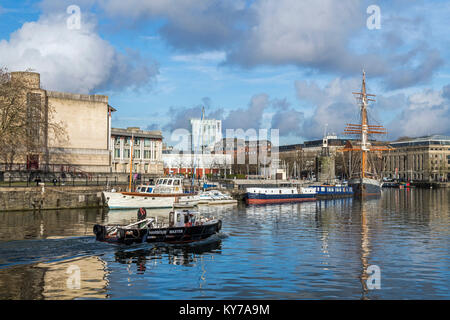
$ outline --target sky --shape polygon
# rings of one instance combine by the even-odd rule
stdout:
[[[376,95],[376,101],[369,106],[370,122],[386,126],[389,134],[379,139],[393,140],[403,136],[420,136],[432,134],[450,135],[450,23],[450,1],[264,0],[126,0],[64,0],[24,1],[0,0],[0,66],[14,72],[29,69],[40,73],[43,89],[75,93],[108,95],[111,106],[117,109],[112,118],[113,128],[139,127],[144,130],[162,130],[165,142],[172,146],[178,143],[177,130],[189,129],[189,118],[200,118],[202,105],[208,118],[222,119],[224,129],[278,129],[280,145],[322,138],[325,132],[341,134],[346,123],[358,122],[358,106],[352,93],[361,89],[362,69],[366,71],[367,91]]]

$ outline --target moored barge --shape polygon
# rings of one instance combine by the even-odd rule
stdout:
[[[262,204],[281,203],[298,202],[311,201],[315,201],[317,193],[314,188],[304,188],[302,187],[298,189],[296,188],[246,188],[246,204]]]

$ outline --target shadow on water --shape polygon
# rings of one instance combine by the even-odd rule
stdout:
[[[125,247],[121,248],[114,253],[114,258],[116,262],[123,264],[135,263],[138,267],[139,272],[145,272],[147,263],[151,263],[156,260],[163,261],[164,259],[167,263],[175,265],[192,266],[197,257],[203,254],[221,254],[222,248],[222,239],[227,236],[223,234],[219,234],[197,243],[180,245],[166,244],[142,244],[131,248]]]

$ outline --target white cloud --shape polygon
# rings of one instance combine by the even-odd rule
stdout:
[[[409,96],[407,100],[407,105],[397,117],[395,117],[388,127],[396,137],[403,136],[409,136],[413,137],[434,134],[450,134],[450,96],[447,95],[448,85],[440,90],[426,89],[420,92],[415,93]]]
[[[67,28],[66,15],[47,15],[42,17],[37,21],[24,23],[21,28],[12,33],[9,41],[5,40],[0,41],[0,64],[7,67],[10,71],[23,70],[30,68],[41,74],[41,80],[46,89],[82,93],[87,93],[99,90],[118,89],[124,87],[137,87],[148,84],[159,70],[156,64],[143,63],[139,56],[135,52],[129,51],[125,55],[120,53],[108,42],[100,37],[95,31],[95,26],[86,14],[82,16],[81,26],[80,30]]]

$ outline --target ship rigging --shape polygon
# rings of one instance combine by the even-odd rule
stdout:
[[[341,151],[350,153],[349,158],[353,152],[360,154],[358,170],[353,173],[349,164],[349,185],[352,186],[356,195],[378,195],[381,191],[381,173],[376,168],[373,158],[369,159],[371,154],[392,150],[392,148],[388,146],[373,145],[369,139],[369,135],[378,134],[386,135],[387,131],[382,125],[373,125],[369,124],[367,110],[369,101],[375,102],[375,95],[366,92],[366,84],[365,73],[363,69],[362,87],[361,92],[352,92],[356,97],[360,107],[360,115],[361,123],[357,124],[347,124],[344,130],[344,134],[349,135],[356,135],[360,140],[353,145],[349,140]]]

